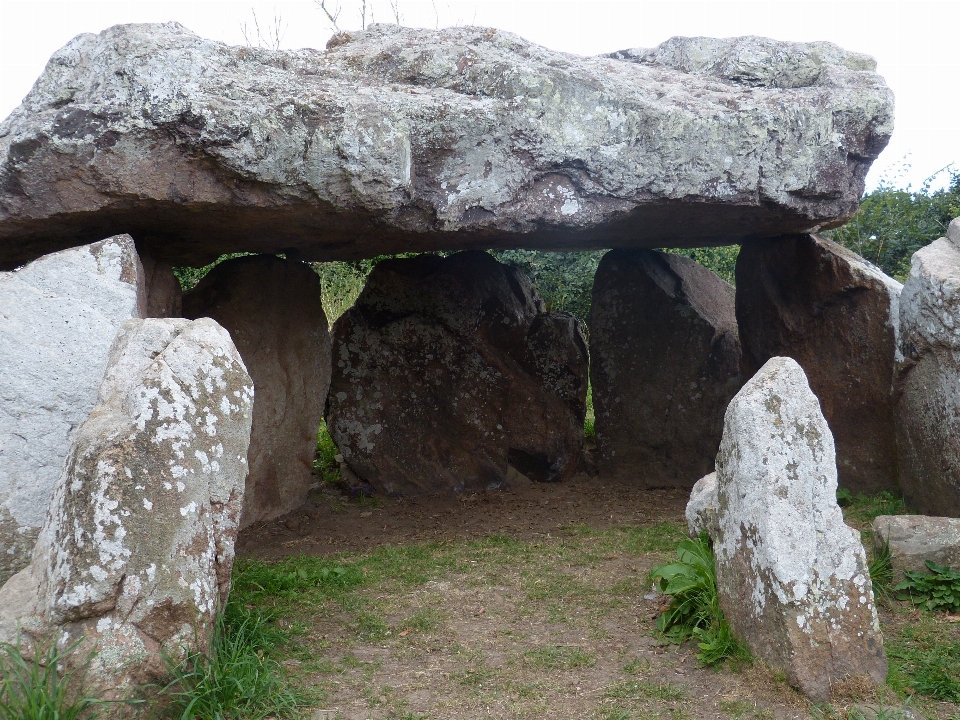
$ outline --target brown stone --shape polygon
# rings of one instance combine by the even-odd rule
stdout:
[[[256,395],[242,526],[283,515],[304,503],[313,480],[311,473],[317,435],[330,378],[330,341],[326,317],[321,302],[321,287],[318,277],[307,264],[268,256],[232,258],[219,264],[182,298],[185,317],[211,316],[229,331],[254,382]]]
[[[357,303],[336,322],[333,332],[334,365],[326,422],[346,462],[361,480],[386,493],[474,492],[508,487],[518,473],[537,481],[560,481],[575,473],[580,458],[587,380],[587,350],[578,320],[566,313],[544,314],[544,304],[523,274],[498,262],[485,252],[470,251],[443,258],[432,255],[383,261],[374,269]]]
[[[743,244],[736,267],[737,288],[736,309],[743,354],[744,377],[751,377],[771,356],[793,357],[805,371],[834,435],[840,487],[869,494],[899,487],[891,395],[901,285],[856,254],[823,237],[802,235]]]
[[[709,270],[686,257],[646,250],[613,251],[604,256],[595,275],[590,331],[591,369],[599,470],[604,477],[625,479],[645,487],[671,486],[692,487],[697,480],[713,470],[727,404],[740,386],[740,350],[735,319],[733,288]]]

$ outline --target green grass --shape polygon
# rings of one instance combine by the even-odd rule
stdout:
[[[85,696],[83,689],[85,674],[92,656],[75,665],[73,656],[77,651],[80,640],[61,651],[56,637],[41,643],[33,642],[28,658],[22,654],[18,639],[15,644],[0,643],[0,720],[91,720],[100,716],[99,711],[105,703]]]
[[[858,524],[870,524],[878,515],[894,515],[910,513],[906,508],[902,497],[886,491],[870,496],[861,493],[853,494],[848,489],[842,488],[837,490],[837,501],[844,510],[844,517]]]
[[[677,701],[687,699],[686,687],[673,685],[672,683],[655,683],[644,681],[628,681],[615,684],[605,691],[604,697],[622,700],[632,700],[653,699],[661,701]]]
[[[286,639],[264,616],[232,601],[217,619],[209,652],[189,652],[178,662],[164,656],[172,679],[162,692],[162,697],[167,701],[166,712],[168,716],[182,720],[259,720],[270,717],[290,717],[301,706],[310,702],[305,695],[292,689],[285,683],[282,668],[270,655],[273,648]]]
[[[564,646],[548,645],[525,652],[523,656],[523,662],[528,666],[544,670],[567,670],[594,666],[596,660],[592,655],[583,651],[580,647],[572,646]]]
[[[918,622],[905,626],[898,637],[885,637],[885,648],[890,666],[887,683],[899,692],[909,694],[917,693],[948,702],[960,703],[960,639],[950,632],[950,626],[938,617],[924,612]]]

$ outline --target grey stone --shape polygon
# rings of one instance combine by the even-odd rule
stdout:
[[[879,684],[885,681],[887,668],[866,556],[857,531],[845,525],[836,499],[837,479],[833,437],[801,367],[792,358],[771,358],[731,401],[726,413],[723,438],[717,460],[719,531],[714,544],[718,592],[724,614],[734,634],[746,642],[755,656],[785,673],[789,682],[815,701],[827,701],[832,686],[850,677],[865,677]]]
[[[801,235],[743,244],[737,262],[736,313],[742,347],[744,375],[751,376],[772,356],[791,357],[803,367],[832,431],[836,445],[839,486],[869,495],[898,489],[898,468],[891,388],[898,349],[899,299],[902,286],[875,266],[839,244],[819,236]]]
[[[683,256],[646,250],[615,250],[602,257],[594,281],[590,328],[591,365],[598,467],[602,477],[628,481],[642,487],[691,486],[702,476],[712,471],[721,437],[725,407],[741,385],[740,351],[732,287],[706,268]]]
[[[320,277],[306,264],[269,256],[235,258],[219,264],[182,298],[185,318],[211,317],[228,330],[254,382],[256,393],[243,514],[241,527],[282,515],[302,505],[314,480],[312,466],[316,450],[317,436],[330,383],[331,343],[321,297]]]
[[[73,439],[30,564],[0,588],[0,642],[15,642],[18,636],[29,654],[29,641],[58,636],[62,645],[81,643],[67,663],[84,663],[95,649],[86,672],[85,693],[105,699],[128,699],[164,679],[163,651],[175,659],[186,650],[206,647],[217,610],[226,602],[242,500],[253,403],[253,385],[227,332],[212,320],[127,320],[114,342],[98,402]],[[121,717],[133,712],[131,705],[111,706],[110,717]]]
[[[900,306],[900,322],[902,361],[898,363],[894,392],[900,483],[908,507],[930,515],[960,517],[960,244],[942,237],[913,255],[909,276],[902,291]],[[956,234],[959,230],[954,219],[950,229]]]
[[[0,273],[0,493],[0,582],[27,565],[55,484],[68,451],[73,433],[93,408],[107,362],[109,349],[123,321],[143,315],[148,294],[133,240],[125,234],[89,245],[45,256],[16,271]]]
[[[917,515],[876,516],[872,524],[875,550],[880,551],[888,544],[894,569],[899,573],[906,571],[928,572],[927,560],[960,572],[960,519]]]
[[[568,313],[545,313],[544,304],[523,274],[483,252],[472,251],[443,258],[433,255],[382,261],[375,267],[355,305],[336,321],[333,331],[333,372],[326,413],[327,426],[357,484],[368,483],[381,492],[400,494],[497,491],[530,480],[545,482],[561,481],[575,474],[582,450],[587,380],[587,349],[579,322]]]
[[[706,532],[711,539],[716,538],[719,533],[718,500],[716,472],[712,472],[696,482],[691,491],[690,498],[686,506],[685,515],[688,525],[688,531],[691,537],[698,537],[701,532]]]
[[[278,252],[308,260],[352,259],[402,251],[488,247],[572,248],[690,246],[735,242],[837,226],[856,211],[870,164],[886,144],[892,131],[893,97],[870,58],[824,43],[788,43],[753,37],[727,39],[675,38],[651,51],[628,51],[612,57],[581,57],[542,48],[509,33],[475,26],[431,30],[382,25],[333,37],[326,51],[231,47],[198,37],[177,24],[115,26],[96,35],[82,34],[55,53],[26,99],[0,127],[0,267],[11,268],[39,255],[119,231],[130,232],[158,261],[200,265],[227,251]]]

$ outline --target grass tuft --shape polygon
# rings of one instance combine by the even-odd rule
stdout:
[[[176,662],[164,653],[164,660],[173,679],[161,692],[168,716],[184,720],[203,718],[207,720],[261,720],[268,717],[289,717],[306,699],[284,685],[281,666],[269,656],[273,647],[283,640],[283,635],[269,624],[266,618],[234,602],[230,602],[217,619],[209,652],[188,652],[182,661]]]
[[[16,643],[0,643],[0,720],[75,720],[81,718],[92,720],[99,716],[98,709],[104,705],[103,701],[85,696],[83,690],[85,674],[93,655],[77,666],[65,670],[67,658],[75,652],[82,638],[62,651],[55,636],[42,643],[34,642],[30,658],[23,656],[18,636]]]

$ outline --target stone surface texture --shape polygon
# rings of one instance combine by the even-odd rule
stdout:
[[[872,524],[875,548],[879,552],[888,543],[893,567],[896,572],[910,571],[929,572],[926,560],[960,571],[960,519],[918,515],[876,516]]]
[[[686,506],[685,515],[688,525],[688,531],[691,537],[698,537],[701,532],[706,532],[711,539],[716,538],[719,533],[718,498],[716,473],[712,472],[699,480],[692,488],[690,498]]]
[[[327,406],[327,426],[344,459],[359,479],[386,493],[475,492],[507,488],[520,474],[534,481],[561,481],[576,472],[581,453],[587,384],[587,351],[580,323],[568,313],[545,313],[544,304],[522,272],[499,263],[485,252],[470,251],[443,258],[433,255],[383,261],[376,266],[356,304],[335,323],[333,331],[333,375]]]
[[[313,481],[312,466],[330,378],[331,346],[327,320],[322,306],[320,277],[306,264],[269,256],[251,256],[222,261],[182,298],[185,318],[212,317],[229,332],[254,382],[256,400],[248,459],[249,467],[241,526],[280,516],[303,504]]]
[[[835,438],[840,487],[872,495],[883,490],[896,491],[898,486],[896,439],[891,392],[898,342],[900,284],[851,251],[821,236],[801,235],[743,244],[736,268],[737,285],[736,312],[742,346],[744,375],[750,377],[772,357],[792,357],[802,366]]]
[[[940,516],[960,517],[960,223],[956,218],[949,227],[949,234],[915,253],[911,261],[911,270],[901,295],[900,316],[902,360],[898,365],[894,393],[901,488],[908,506],[923,513]]]
[[[870,58],[826,43],[789,43],[753,37],[727,39],[675,38],[650,51],[633,50],[602,57],[582,57],[548,50],[507,32],[471,26],[431,30],[382,25],[333,37],[325,51],[232,47],[200,38],[174,22],[161,25],[123,25],[76,37],[53,55],[25,101],[0,126],[0,267],[11,268],[39,255],[118,232],[130,232],[158,261],[201,265],[228,251],[283,252],[309,260],[352,259],[402,251],[491,247],[647,247],[722,244],[836,226],[856,211],[867,171],[892,132],[893,97]]]
[[[740,353],[732,286],[687,257],[647,250],[615,250],[603,256],[594,279],[590,327],[591,375],[595,416],[598,467],[602,477],[633,482],[641,487],[692,486],[700,478],[713,470],[723,428],[723,414],[729,401],[741,386]]]
[[[209,639],[217,609],[226,601],[241,507],[253,403],[253,385],[227,332],[212,320],[127,320],[114,343],[97,405],[75,435],[29,566],[0,588],[0,641],[15,642],[19,628],[22,642],[58,633],[64,646],[80,641],[71,662],[83,662],[96,650],[86,674],[85,691],[103,699],[126,699],[141,691],[142,684],[161,681],[165,672],[161,650],[176,658],[186,648],[202,647]],[[111,706],[110,717],[121,717],[131,707]]]
[[[755,656],[786,673],[789,682],[815,701],[827,701],[833,684],[859,675],[880,684],[885,681],[887,668],[866,557],[858,532],[844,524],[842,513],[836,502],[837,481],[834,446],[830,431],[801,367],[791,358],[772,358],[747,382],[728,407],[717,465],[719,529],[714,546],[721,606],[734,634],[746,642]]]
[[[113,340],[123,321],[142,316],[147,293],[133,239],[119,235],[100,242],[43,257],[18,270],[0,274],[0,476],[0,582],[27,565],[74,432],[94,406]]]

